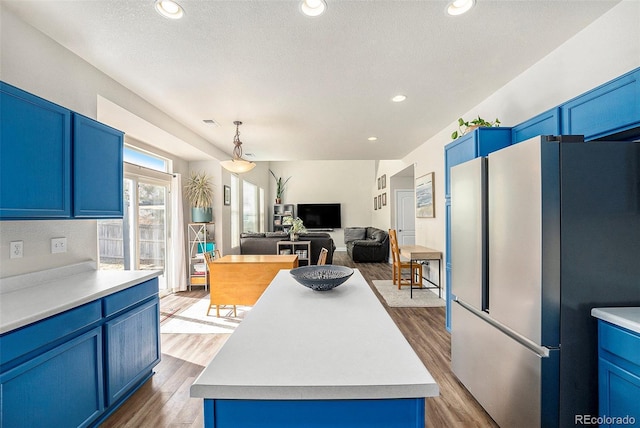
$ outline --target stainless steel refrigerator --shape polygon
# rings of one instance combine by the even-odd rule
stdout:
[[[452,309],[452,371],[501,427],[574,427],[576,415],[597,415],[597,323],[590,315],[591,307],[640,305],[640,142],[584,142],[575,136],[547,137],[541,136],[451,168],[451,243],[452,291],[455,297]]]

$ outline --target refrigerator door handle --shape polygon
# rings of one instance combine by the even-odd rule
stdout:
[[[493,319],[486,313],[477,309],[461,300],[456,298],[455,302],[467,310],[485,321],[501,331],[542,358],[548,358],[552,349],[542,346],[519,334],[518,333]]]

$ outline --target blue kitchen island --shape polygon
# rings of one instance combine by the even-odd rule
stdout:
[[[388,427],[421,428],[425,426],[425,398],[439,395],[439,387],[387,313],[359,271],[342,285],[330,291],[316,292],[297,283],[286,270],[281,270],[251,311],[191,387],[191,396],[204,399],[205,427],[223,428],[228,427]]]

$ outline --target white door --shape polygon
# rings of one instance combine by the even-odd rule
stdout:
[[[414,190],[396,190],[396,226],[398,242],[398,245],[415,245],[415,209],[414,205],[415,201]]]

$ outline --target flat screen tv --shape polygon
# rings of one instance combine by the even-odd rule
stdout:
[[[341,205],[338,203],[316,203],[312,204],[297,204],[297,215],[303,222],[307,229],[330,229],[341,228]]]

